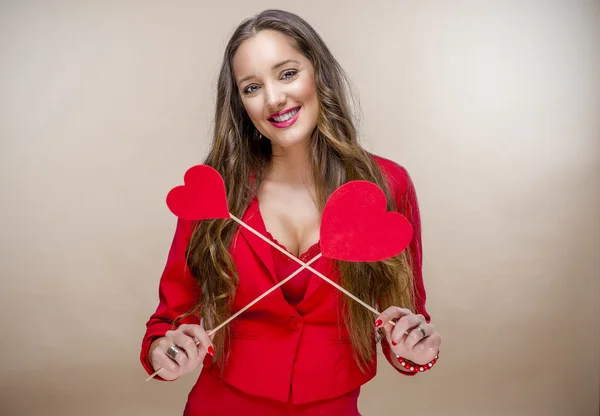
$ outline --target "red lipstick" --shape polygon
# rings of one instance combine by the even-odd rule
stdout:
[[[279,128],[285,128],[290,126],[295,123],[299,116],[301,109],[300,105],[271,115],[268,120],[274,127]],[[290,117],[290,113],[294,114]]]

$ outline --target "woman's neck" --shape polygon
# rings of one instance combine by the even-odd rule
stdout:
[[[309,155],[308,145],[301,146],[299,143],[296,147],[282,148],[277,146],[273,146],[273,150],[271,163],[266,173],[265,179],[271,181],[293,185],[302,185],[306,186],[313,183],[311,162]]]

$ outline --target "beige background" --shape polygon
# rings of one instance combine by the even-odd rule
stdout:
[[[362,130],[367,148],[407,166],[418,189],[424,225],[425,275],[431,314],[444,339],[442,359],[435,371],[412,379],[400,377],[382,360],[377,378],[364,387],[359,406],[364,415],[599,415],[600,326],[600,1],[385,1],[356,3],[320,0],[286,4],[316,26],[353,79],[360,94],[364,118]],[[212,118],[216,71],[226,39],[239,21],[267,7],[284,7],[274,1],[12,1],[0,2],[0,158],[2,202],[0,268],[0,415],[179,415],[196,374],[171,384],[147,382],[137,355],[146,320],[156,306],[158,282],[176,223],[164,202],[167,191],[181,182],[184,171],[203,157]]]

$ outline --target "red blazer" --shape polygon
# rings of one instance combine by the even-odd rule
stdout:
[[[222,378],[225,382],[246,393],[287,403],[291,389],[294,403],[298,404],[332,398],[347,393],[372,379],[376,373],[376,351],[374,347],[373,359],[367,371],[363,374],[354,361],[351,341],[340,312],[340,305],[345,295],[317,276],[312,276],[302,302],[295,309],[286,301],[280,289],[276,290],[231,322],[230,358]],[[149,363],[148,350],[153,340],[164,335],[171,327],[172,320],[192,307],[200,293],[185,264],[185,251],[192,232],[193,222],[178,220],[173,241],[159,285],[159,305],[149,319],[141,350],[141,362],[148,374],[155,372]],[[234,313],[277,283],[271,247],[265,242],[243,227],[239,227],[231,243],[231,252],[239,274],[239,283],[233,303]],[[415,313],[420,313],[430,320],[425,307],[426,295],[421,274],[421,232],[419,211],[414,187],[406,170],[394,162],[374,156],[386,175],[399,212],[410,220],[414,228],[414,236],[410,246],[413,261],[416,296]],[[257,202],[253,201],[243,216],[243,221],[259,232],[265,232],[264,225],[257,216],[258,208]],[[339,284],[340,276],[333,272],[333,260],[322,257],[311,266]],[[208,354],[203,368],[219,378],[218,369]],[[381,345],[385,356],[391,365],[390,348],[384,338]],[[198,318],[188,318],[182,323],[198,323]]]

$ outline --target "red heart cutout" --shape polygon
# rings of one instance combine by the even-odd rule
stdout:
[[[354,262],[374,262],[390,258],[401,253],[410,243],[413,233],[413,229],[406,217],[396,212],[387,212],[387,202],[385,194],[376,184],[366,181],[349,181],[336,190],[329,198],[325,206],[322,217],[320,231],[321,249],[324,256],[335,259]]]
[[[172,189],[167,196],[167,204],[170,210],[178,217],[185,220],[198,220],[220,218],[230,218],[224,182],[220,174],[212,167],[205,165],[197,165],[188,169],[184,176],[184,185],[178,186]]]

